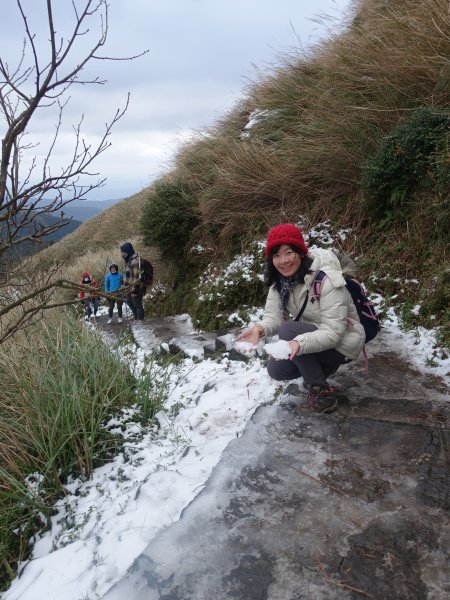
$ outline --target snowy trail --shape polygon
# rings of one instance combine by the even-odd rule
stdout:
[[[74,481],[67,486],[68,496],[58,503],[51,530],[35,543],[32,557],[8,591],[1,596],[5,600],[92,600],[102,598],[113,585],[123,579],[131,564],[160,533],[178,521],[182,512],[202,490],[230,442],[240,436],[255,410],[261,405],[281,403],[279,397],[276,401],[278,384],[269,379],[259,359],[255,358],[249,362],[233,360],[226,354],[220,359],[207,358],[197,363],[191,358],[185,359],[171,378],[171,391],[165,412],[158,415],[160,428],[143,433],[132,419],[132,411],[115,424],[118,428],[127,423],[125,450],[112,462],[96,470],[93,479],[87,482]],[[418,366],[436,380],[437,396],[445,399],[445,387],[449,382],[450,360],[444,358],[434,370],[423,365],[433,342],[425,335],[414,339],[400,331],[392,314],[390,326],[370,347],[370,354],[382,357],[387,350]],[[134,348],[133,358],[137,371],[142,367],[146,355],[155,343],[154,333],[138,327],[133,331],[141,348]],[[342,369],[343,382],[352,378],[352,369]],[[364,367],[362,363],[351,365],[355,373],[362,373]],[[199,348],[192,348],[193,356],[198,356]],[[189,354],[189,343],[185,340],[185,352]],[[368,384],[361,383],[363,393]]]
[[[127,440],[123,452],[112,462],[96,470],[93,479],[87,482],[74,481],[66,486],[68,495],[56,505],[58,514],[53,517],[51,530],[35,543],[32,557],[8,591],[1,596],[6,600],[81,599],[100,598],[111,585],[123,576],[135,557],[143,550],[156,533],[177,520],[183,509],[203,487],[227,444],[239,435],[258,404],[274,400],[275,384],[266,381],[259,361],[249,364],[224,358],[218,362],[208,359],[197,364],[191,359],[186,359],[171,378],[171,393],[164,412],[158,414],[160,428],[143,434],[138,424],[129,421],[125,436]],[[153,344],[151,334],[137,328],[136,334],[141,345],[149,349],[134,348],[135,367],[138,372]],[[117,430],[126,421],[116,422]]]

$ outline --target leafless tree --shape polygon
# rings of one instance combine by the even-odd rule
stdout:
[[[145,53],[125,58],[114,58],[101,55],[108,34],[108,2],[104,0],[66,0],[67,7],[72,9],[73,23],[68,35],[59,34],[54,19],[55,0],[46,0],[42,2],[46,9],[46,30],[38,33],[33,30],[22,0],[15,0],[23,26],[23,43],[18,47],[16,64],[12,65],[7,59],[0,57],[0,121],[5,132],[2,138],[0,173],[0,312],[1,319],[0,342],[14,334],[15,330],[32,322],[51,302],[52,290],[62,282],[52,282],[51,272],[39,277],[39,281],[29,274],[25,277],[19,261],[14,258],[21,245],[28,241],[40,243],[46,236],[67,224],[69,220],[64,214],[64,207],[73,200],[85,198],[90,192],[103,185],[105,180],[92,170],[94,160],[109,147],[111,131],[127,110],[129,97],[106,124],[100,140],[94,144],[87,142],[82,132],[84,115],[80,116],[78,123],[72,126],[74,139],[72,152],[68,164],[54,168],[54,154],[58,138],[62,132],[64,110],[69,100],[69,92],[72,86],[101,85],[106,83],[98,77],[90,78],[85,67],[94,61],[131,60]],[[48,147],[39,158],[36,144],[29,140],[30,125],[42,110],[55,111],[55,130]],[[38,218],[48,215],[58,217],[51,222]],[[98,33],[92,41],[91,24]],[[80,57],[80,47],[84,50]]]

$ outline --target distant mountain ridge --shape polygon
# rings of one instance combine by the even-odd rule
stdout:
[[[104,212],[98,212],[84,221],[73,231],[51,246],[44,249],[39,255],[39,259],[47,264],[53,261],[72,263],[89,252],[97,253],[107,248],[115,248],[118,253],[119,245],[125,241],[137,240],[139,233],[139,224],[142,207],[147,199],[150,188],[146,188],[128,198],[118,201],[111,201],[111,206],[106,206],[105,202],[93,202],[94,209],[101,208]],[[84,208],[89,208],[91,202],[81,202]],[[66,214],[73,212],[68,204]],[[81,265],[80,269],[85,270],[85,266]]]
[[[64,218],[70,218],[71,220],[60,228],[42,238],[41,242],[30,241],[26,241],[10,249],[7,253],[9,256],[18,255],[21,257],[29,256],[51,246],[69,234],[75,231],[81,224],[117,203],[120,200],[106,200],[102,201],[88,200],[77,200],[70,203],[63,208]],[[32,234],[36,228],[52,226],[61,220],[60,213],[47,213],[43,212],[36,215],[32,223],[23,228],[22,234],[23,236]]]
[[[63,209],[66,216],[71,216],[75,221],[83,222],[121,201],[116,199],[114,200],[76,200],[70,203]]]
[[[22,242],[16,246],[14,246],[7,251],[7,255],[11,256],[16,255],[23,257],[34,254],[51,245],[58,241],[68,234],[72,232],[81,225],[81,221],[73,219],[55,231],[43,237],[40,242],[29,240]],[[51,214],[42,213],[35,216],[31,223],[22,227],[20,237],[25,237],[32,234],[37,230],[39,231],[41,227],[43,228],[52,226],[61,221],[60,216],[55,216]]]

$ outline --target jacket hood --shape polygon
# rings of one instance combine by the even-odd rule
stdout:
[[[338,258],[335,253],[330,250],[320,249],[310,250],[309,254],[313,260],[310,270],[314,272],[320,270],[325,271],[327,275],[333,284],[334,287],[340,287],[345,286],[346,283],[342,273],[341,265]],[[312,275],[308,276],[312,278]]]
[[[131,243],[127,242],[120,246],[121,253],[122,252],[128,255],[128,257],[132,256],[135,252],[135,251]]]
[[[90,274],[87,272],[83,272],[82,277],[83,278],[91,278]]]

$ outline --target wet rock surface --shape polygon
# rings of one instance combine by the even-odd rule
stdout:
[[[115,321],[108,326],[106,316],[98,317],[96,322],[97,326],[112,343],[116,343],[125,338],[136,341],[138,345],[147,351],[161,351],[173,354],[180,354],[188,358],[194,357],[201,359],[217,352],[228,352],[231,359],[248,361],[248,357],[231,347],[229,339],[240,330],[236,329],[220,332],[211,332],[193,333],[191,321],[185,314],[172,317],[159,317],[149,318],[142,321],[135,321],[131,319],[126,319],[120,324]]]
[[[107,600],[208,600],[237,599],[241,600],[354,599],[366,598],[440,600],[450,596],[448,554],[450,547],[448,453],[449,397],[444,380],[413,370],[404,359],[389,351],[389,337],[382,334],[370,346],[369,377],[365,376],[363,363],[352,363],[339,370],[332,382],[347,394],[335,414],[315,415],[305,406],[301,385],[293,381],[273,406],[260,406],[239,438],[230,443],[204,489],[183,512],[181,519],[159,534],[134,563],[127,576],[104,596]],[[189,348],[192,334],[172,335],[179,323],[163,335],[174,348]],[[211,348],[212,338],[206,335],[205,345]]]

